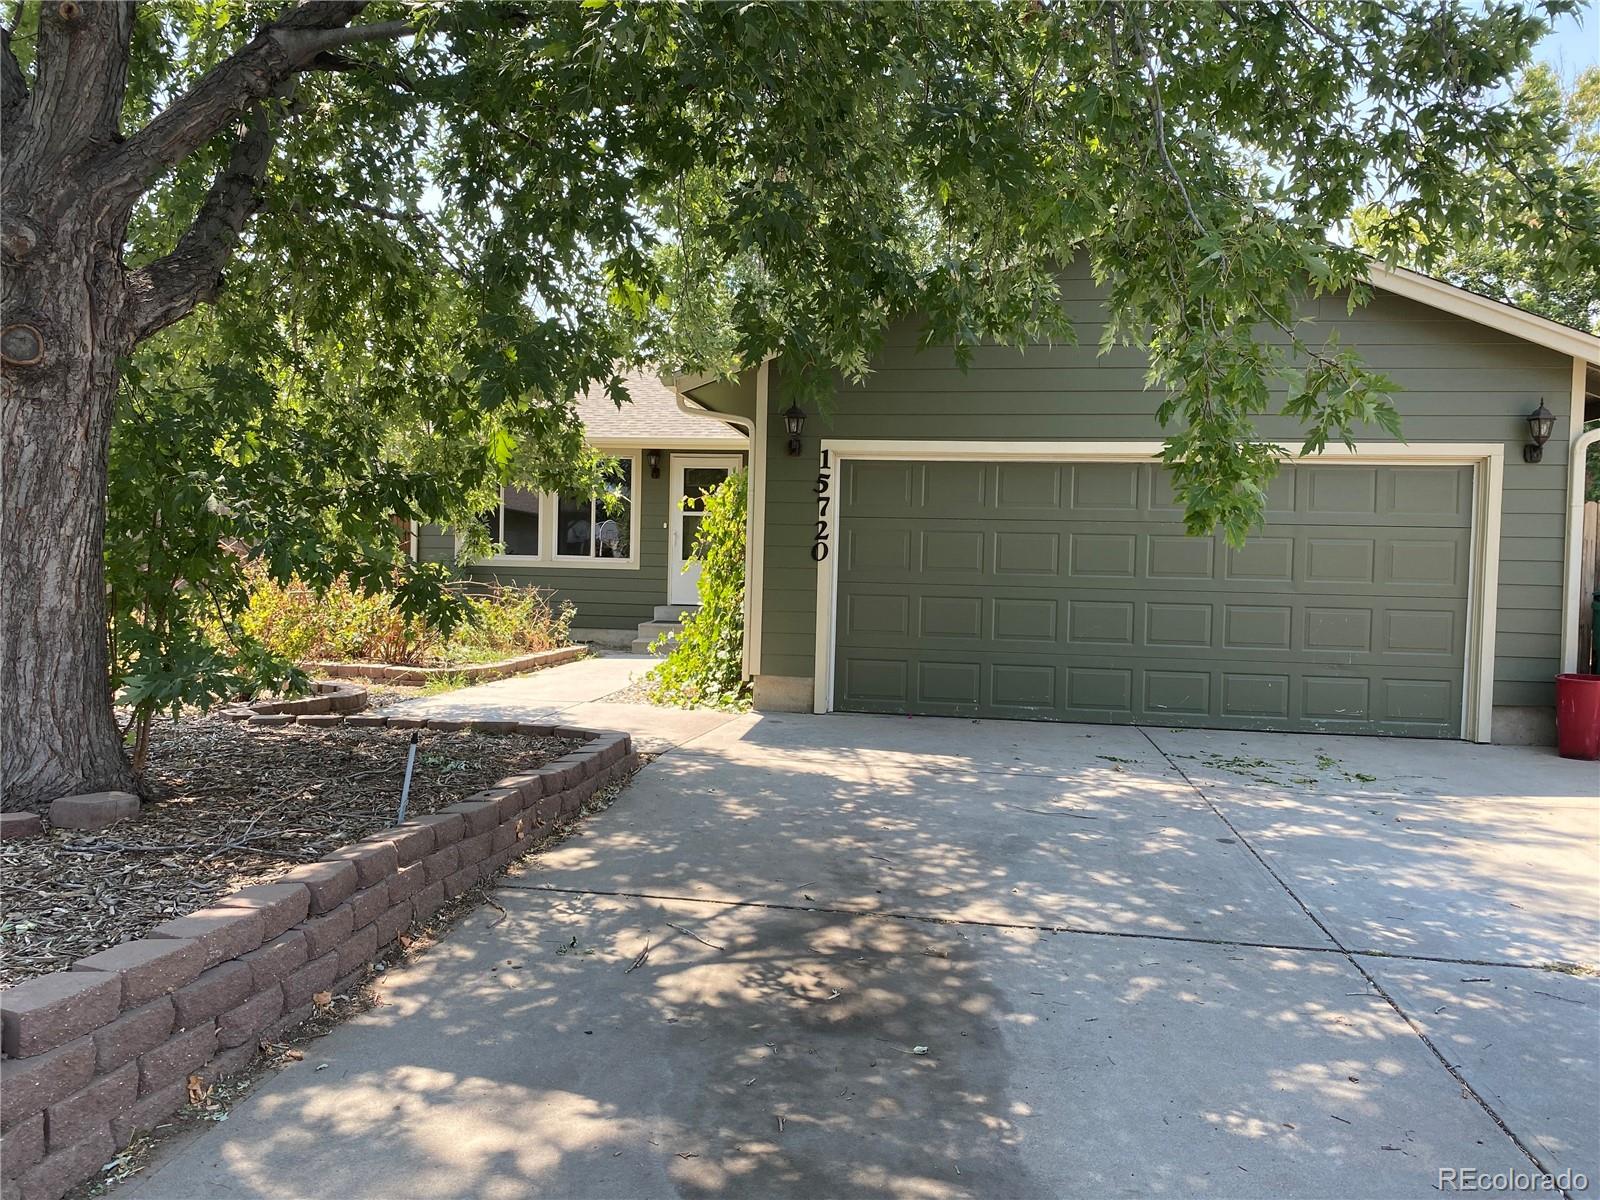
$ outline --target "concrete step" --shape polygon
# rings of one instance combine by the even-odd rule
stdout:
[[[657,621],[642,622],[638,627],[637,635],[632,644],[632,650],[637,653],[647,652],[657,636],[663,633],[674,635],[681,630],[681,624],[676,621]]]
[[[677,623],[685,613],[694,611],[700,606],[696,605],[669,605],[655,605],[653,616],[654,622],[668,622]]]

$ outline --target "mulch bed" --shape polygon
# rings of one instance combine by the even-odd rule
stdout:
[[[395,822],[410,730],[287,727],[272,730],[203,717],[158,722],[152,730],[148,783],[152,797],[138,818],[93,834],[60,829],[36,838],[0,844],[0,987],[61,968],[88,954],[132,938],[244,885],[260,883]],[[407,816],[431,813],[511,775],[531,770],[582,745],[577,741],[421,730]]]

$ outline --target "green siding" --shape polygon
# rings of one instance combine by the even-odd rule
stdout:
[[[470,567],[467,573],[471,579],[520,586],[532,586],[554,593],[557,602],[571,602],[576,608],[574,628],[629,629],[652,618],[654,608],[667,603],[668,546],[667,537],[671,454],[663,453],[659,479],[651,479],[646,460],[641,456],[640,566],[636,569],[590,569],[529,564],[508,565],[486,564]],[[430,561],[449,561],[453,556],[453,539],[428,525],[420,538],[423,557]]]
[[[964,374],[948,351],[916,349],[917,324],[895,325],[867,380],[857,387],[838,380],[831,411],[809,415],[804,456],[787,455],[781,420],[769,419],[762,674],[804,676],[814,674],[815,565],[808,556],[817,514],[812,494],[818,442],[821,438],[967,441],[1144,440],[1162,436],[1154,415],[1161,397],[1144,389],[1143,355],[1129,347],[1096,354],[1105,311],[1083,266],[1075,266],[1063,280],[1079,336],[1077,346],[981,347]],[[1402,298],[1378,292],[1367,306],[1351,315],[1337,296],[1308,302],[1305,311],[1406,389],[1396,398],[1407,442],[1503,442],[1506,447],[1494,703],[1551,705],[1558,655],[1571,359]],[[1559,420],[1541,464],[1522,463],[1526,416],[1542,397]],[[1263,418],[1260,432],[1296,445],[1296,425],[1280,418]],[[775,368],[768,397],[772,417],[790,404]],[[1381,429],[1359,431],[1362,441],[1388,441]]]

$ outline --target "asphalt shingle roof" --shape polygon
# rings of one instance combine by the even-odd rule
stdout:
[[[623,378],[632,401],[619,407],[612,402],[602,386],[597,386],[577,399],[577,409],[590,441],[666,442],[693,439],[710,439],[741,443],[745,437],[737,429],[711,416],[696,416],[678,409],[673,391],[651,373],[627,373]]]

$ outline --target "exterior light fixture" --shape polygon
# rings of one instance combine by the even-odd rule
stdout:
[[[791,403],[790,407],[782,414],[786,429],[789,436],[787,445],[788,453],[792,456],[798,456],[803,452],[802,437],[805,420],[805,414],[796,403]]]
[[[657,480],[660,476],[661,450],[652,449],[647,452],[647,459],[650,477]]]
[[[1556,419],[1541,399],[1539,406],[1527,419],[1531,443],[1523,448],[1523,458],[1526,463],[1534,464],[1542,461],[1543,447],[1553,434]]]

